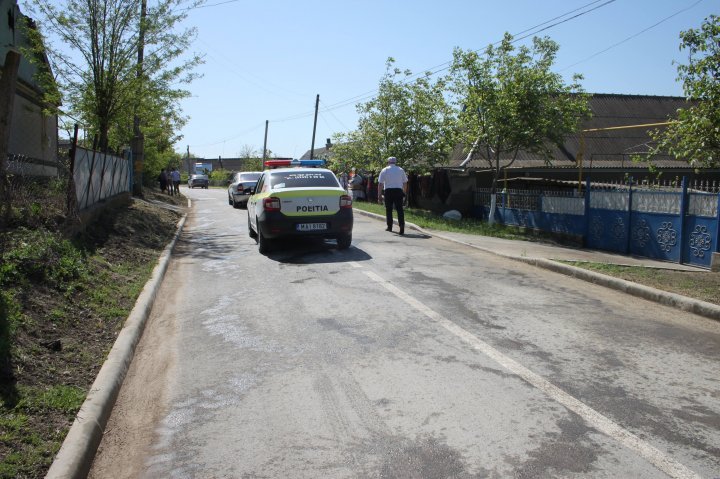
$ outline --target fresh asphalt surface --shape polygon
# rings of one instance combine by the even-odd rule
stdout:
[[[164,341],[175,360],[155,379],[164,384],[160,420],[149,427],[148,448],[136,454],[103,446],[97,461],[115,477],[664,477],[716,477],[720,468],[720,399],[717,375],[720,323],[593,285],[410,230],[404,238],[384,231],[384,222],[357,214],[353,246],[345,252],[323,243],[285,244],[280,251],[262,257],[246,233],[245,211],[228,207],[220,190],[184,190],[195,202],[158,295],[173,302],[167,312],[154,310],[148,328],[159,322],[175,325]],[[103,441],[123,446],[116,436],[127,432],[119,415]],[[143,404],[123,404],[123,393],[116,409],[140,414]],[[144,388],[129,376],[122,390]],[[152,348],[144,349],[143,359],[152,363]]]

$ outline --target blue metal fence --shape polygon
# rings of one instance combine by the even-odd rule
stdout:
[[[587,179],[584,191],[510,190],[496,193],[496,205],[495,219],[498,223],[525,227],[547,232],[580,238],[587,248],[633,255],[709,268],[713,252],[720,252],[720,187],[716,184],[693,185],[690,189],[684,179],[680,187],[658,187],[623,185],[594,185]],[[475,215],[487,219],[490,213],[491,193],[486,189],[479,189],[475,195]]]

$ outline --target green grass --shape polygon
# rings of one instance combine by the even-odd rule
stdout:
[[[720,273],[714,273],[707,271],[681,271],[632,266],[623,266],[611,264],[586,262],[577,262],[565,261],[564,263],[651,287],[716,304],[720,304]]]
[[[538,232],[517,227],[497,224],[491,225],[481,220],[473,218],[464,218],[460,220],[450,220],[430,211],[416,208],[405,208],[405,220],[422,228],[432,230],[463,233],[517,240],[536,241],[540,240],[551,241],[553,237]],[[360,201],[353,202],[353,208],[385,216],[385,205]]]
[[[31,477],[40,469],[47,469],[59,447],[66,433],[66,428],[58,428],[50,424],[35,424],[32,419],[39,417],[38,413],[56,412],[71,418],[76,414],[85,398],[85,391],[73,386],[58,385],[49,388],[27,387],[19,387],[17,393],[17,402],[11,409],[6,406],[5,410],[0,416],[0,443],[13,445],[14,449],[0,460],[0,477]]]
[[[15,407],[16,410],[26,412],[34,412],[54,410],[72,415],[79,409],[87,393],[83,390],[73,386],[61,385],[56,385],[46,389],[35,387],[19,387],[20,399]]]
[[[138,201],[126,207],[110,208],[78,235],[65,236],[60,229],[63,210],[36,209],[32,204],[15,215],[11,227],[0,232],[0,478],[43,477],[57,452],[99,369],[112,346],[116,335],[153,270],[157,258],[176,230],[179,213]],[[183,207],[183,199],[149,192],[149,196]],[[63,206],[65,196],[62,190],[55,203]],[[35,218],[35,214],[51,216]]]
[[[123,307],[122,302],[129,304],[129,300],[138,297],[155,267],[155,263],[149,263],[141,266],[122,263],[110,265],[107,270],[103,270],[98,273],[97,284],[88,294],[89,306],[100,316],[107,321],[121,317],[127,317],[131,309],[131,305]],[[113,275],[123,276],[124,281],[120,282],[113,280]]]

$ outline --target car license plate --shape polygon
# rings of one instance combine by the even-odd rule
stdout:
[[[297,224],[296,227],[298,231],[311,231],[326,230],[327,228],[327,223],[300,223],[302,224]]]

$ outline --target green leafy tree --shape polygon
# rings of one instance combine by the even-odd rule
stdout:
[[[657,130],[650,135],[657,143],[650,152],[651,156],[667,153],[678,159],[684,160],[694,167],[720,167],[720,17],[711,14],[703,23],[700,28],[681,32],[680,37],[681,41],[680,50],[687,49],[689,58],[687,64],[678,65],[678,80],[682,81],[685,95],[693,104],[687,108],[679,109],[675,120],[663,130]]]
[[[263,171],[263,166],[262,152],[253,146],[245,143],[241,148],[238,154],[238,157],[245,160],[243,163],[242,170],[247,171]],[[267,149],[267,155],[272,155],[271,151]]]
[[[429,73],[412,80],[412,72],[394,67],[394,59],[388,58],[386,65],[386,73],[380,81],[377,96],[365,103],[356,106],[360,117],[357,131],[334,136],[331,165],[339,170],[346,171],[352,167],[367,170],[380,170],[384,165],[384,159],[389,156],[398,156],[406,169],[422,172],[447,162],[452,143],[452,135],[448,134],[452,126],[452,108],[446,100],[444,79],[432,81]]]
[[[65,104],[65,111],[58,112],[79,121],[92,137],[97,136],[100,149],[104,150],[129,144],[132,137],[133,116],[138,114],[147,142],[154,141],[156,150],[163,153],[177,138],[177,133],[186,120],[180,113],[179,101],[189,96],[189,92],[179,87],[190,82],[196,77],[192,70],[202,61],[198,55],[184,56],[195,36],[194,29],[175,31],[186,16],[187,6],[180,0],[160,0],[147,9],[147,14],[141,22],[141,0],[37,0],[33,5],[40,22],[40,29],[34,34],[38,48],[42,45],[41,32],[45,33],[49,59]],[[142,41],[144,55],[141,74],[138,74],[138,51]],[[54,97],[48,104],[60,104]]]
[[[512,165],[521,150],[541,155],[550,163],[552,156],[552,145],[562,144],[565,137],[578,129],[580,120],[589,114],[588,100],[579,83],[581,76],[575,75],[571,84],[565,84],[560,74],[551,71],[559,46],[549,38],[534,38],[531,46],[515,48],[513,37],[507,32],[498,46],[489,45],[483,53],[455,49],[451,72],[451,86],[457,105],[458,139],[470,159],[483,159],[493,172],[491,192],[496,193],[498,180],[504,170]],[[495,202],[492,201],[490,217],[492,222]]]

